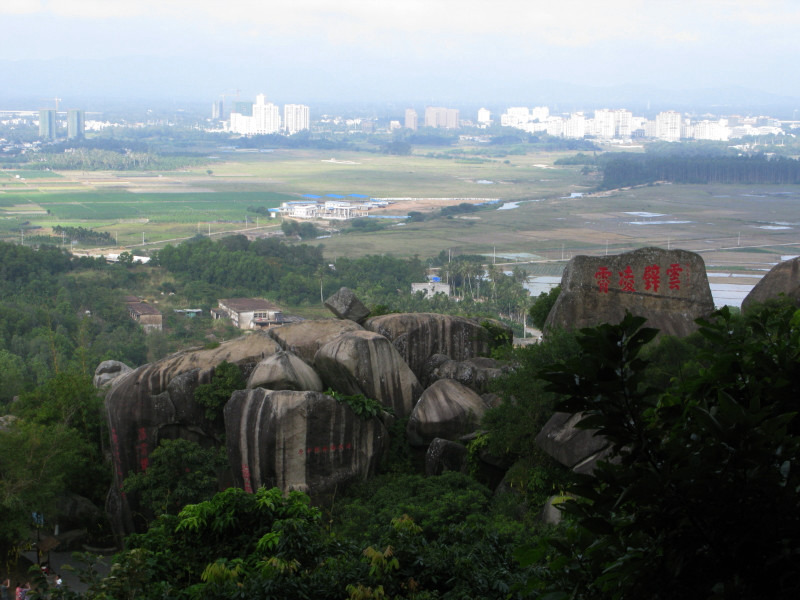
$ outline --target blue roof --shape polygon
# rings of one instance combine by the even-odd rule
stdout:
[[[326,197],[333,198],[341,199],[345,197],[344,196],[336,194],[326,194]]]
[[[319,199],[320,197],[320,196],[312,194],[304,194],[300,197],[314,199]]]

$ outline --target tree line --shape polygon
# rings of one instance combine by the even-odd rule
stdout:
[[[615,156],[604,163],[601,189],[612,189],[636,185],[640,185],[663,181],[674,183],[693,184],[719,183],[726,184],[800,184],[800,160],[783,157],[767,157],[763,155],[747,156],[696,156],[692,157],[648,155],[635,155]]]

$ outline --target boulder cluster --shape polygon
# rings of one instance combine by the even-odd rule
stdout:
[[[132,370],[120,364],[105,362],[98,367],[95,385],[108,388],[105,399],[115,477],[106,507],[119,537],[136,529],[139,507],[136,495],[122,492],[125,477],[147,469],[149,457],[163,439],[186,438],[206,447],[225,445],[230,469],[221,478],[247,490],[275,486],[285,491],[301,490],[317,498],[336,492],[337,487],[372,476],[387,453],[391,435],[404,435],[409,445],[424,450],[439,439],[455,442],[476,430],[492,396],[486,393],[489,381],[509,368],[488,357],[490,334],[477,320],[437,314],[391,314],[372,317],[351,291],[344,288],[326,301],[326,306],[339,318],[303,321],[245,335],[212,348],[187,350]],[[195,400],[194,392],[199,385],[211,382],[216,369],[223,361],[237,365],[247,382],[245,389],[234,391],[222,410],[221,418],[210,419],[207,408]],[[378,414],[364,416],[336,397],[361,395],[380,404]],[[405,433],[398,432],[397,422],[407,422]],[[435,462],[442,453],[437,451],[428,458]],[[444,467],[433,464],[427,469],[436,472]],[[453,468],[451,451],[446,468]]]

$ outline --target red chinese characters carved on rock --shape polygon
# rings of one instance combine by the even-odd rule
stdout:
[[[594,275],[597,282],[598,287],[598,291],[602,293],[608,293],[610,277],[611,277],[611,273],[607,267],[601,266]]]
[[[242,464],[241,469],[244,485],[244,490],[248,493],[253,493],[250,473],[248,464]]]
[[[142,427],[138,429],[138,441],[136,447],[137,456],[140,466],[142,472],[146,471],[149,465],[147,442],[147,435],[146,428]]]
[[[634,283],[634,277],[632,269],[630,265],[627,265],[624,270],[619,272],[620,279],[619,280],[619,284],[621,291],[626,292],[635,292]]]
[[[680,274],[683,270],[679,264],[673,262],[667,270],[668,279],[669,283],[669,289],[674,290],[680,290]]]
[[[644,284],[644,291],[650,291],[657,294],[661,287],[661,268],[657,263],[645,267],[642,277]],[[619,277],[619,291],[626,292],[635,292],[635,276],[632,268],[629,264],[623,271],[618,271]],[[678,263],[672,263],[666,271],[669,290],[681,290],[681,274],[685,269]],[[599,293],[608,293],[612,272],[605,266],[600,266],[594,275],[597,284]]]
[[[341,444],[331,444],[327,446],[322,446],[308,447],[305,451],[301,448],[297,453],[301,455],[305,453],[306,455],[339,451],[350,450],[353,448],[351,443],[344,444],[340,443]]]
[[[654,264],[649,266],[645,267],[644,275],[643,277],[645,284],[645,291],[651,290],[655,293],[658,292],[660,285],[660,265]]]

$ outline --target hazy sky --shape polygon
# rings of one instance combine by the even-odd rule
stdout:
[[[595,86],[648,86],[668,90],[738,86],[775,94],[800,97],[800,0],[349,0],[5,0],[0,0],[0,74],[0,94],[69,94],[148,97],[157,96],[212,98],[240,88],[243,99],[262,91],[276,101],[351,100],[488,101],[532,99],[545,81]]]

